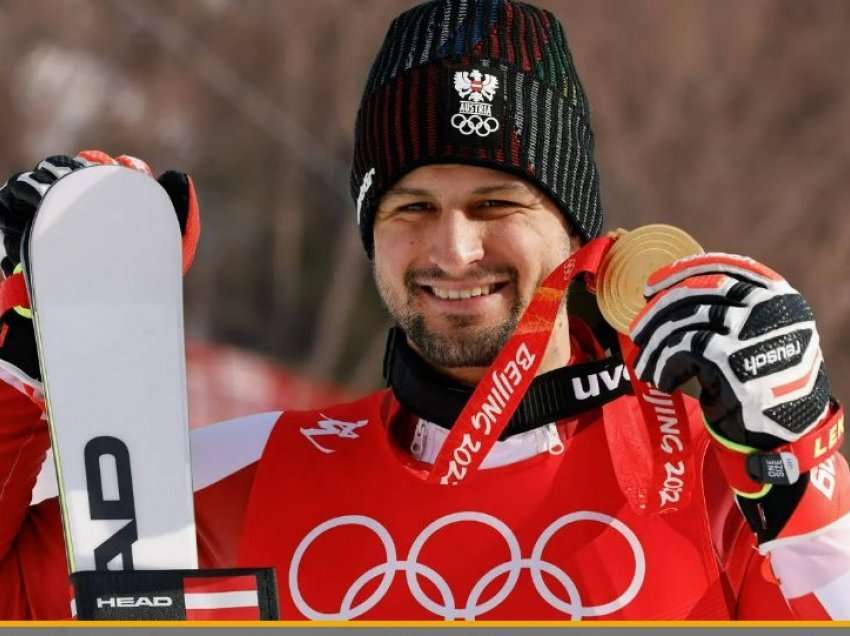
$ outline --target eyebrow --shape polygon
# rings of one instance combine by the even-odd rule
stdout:
[[[430,192],[426,190],[412,188],[400,187],[395,187],[390,189],[385,192],[385,196],[397,196],[401,195],[420,196],[432,196]]]
[[[507,182],[488,186],[479,187],[471,192],[475,195],[482,195],[489,194],[500,191],[527,191],[527,187],[521,183],[511,182]],[[430,191],[421,189],[404,187],[395,187],[386,191],[385,196],[404,196],[402,195],[430,197],[434,195]]]
[[[507,182],[490,186],[486,186],[475,189],[472,193],[478,195],[489,194],[500,191],[520,191],[527,192],[527,186],[517,182]]]

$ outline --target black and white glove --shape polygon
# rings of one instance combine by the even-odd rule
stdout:
[[[829,409],[830,391],[813,314],[807,302],[780,275],[750,258],[718,253],[711,253],[677,261],[653,274],[644,293],[651,300],[631,324],[631,338],[641,351],[634,365],[637,376],[668,393],[686,380],[696,376],[702,388],[700,400],[705,417],[714,431],[730,441],[765,451],[796,440],[825,417]]]
[[[63,176],[87,164],[65,156],[54,156],[41,161],[33,170],[12,175],[0,189],[0,231],[2,235],[5,254],[0,263],[4,280],[20,272],[22,240],[24,232],[31,221],[42,198],[52,183]],[[31,387],[39,387],[41,379],[30,311],[22,304],[8,309],[0,318],[2,333],[0,340],[0,362],[7,374],[6,381],[13,379]]]
[[[82,151],[77,157],[58,155],[42,160],[32,171],[13,174],[0,188],[0,230],[6,255],[0,261],[4,283],[20,271],[22,239],[43,197],[54,182],[75,170],[92,165],[121,165],[152,175],[151,169],[146,163],[134,157],[124,156],[114,158],[100,151]],[[0,378],[11,374],[15,380],[37,387],[41,380],[32,323],[28,309],[20,305],[11,307],[0,316]],[[197,197],[190,177],[184,173],[169,171],[162,174],[157,180],[166,191],[175,209],[183,236],[183,270],[187,271],[195,253],[200,227]]]

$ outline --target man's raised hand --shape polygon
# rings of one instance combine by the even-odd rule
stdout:
[[[18,384],[38,388],[41,380],[33,331],[21,269],[21,253],[23,237],[48,189],[58,180],[76,170],[95,165],[120,165],[145,173],[153,178],[152,170],[145,161],[126,155],[113,157],[99,150],[86,150],[75,156],[55,155],[42,160],[30,171],[13,174],[0,188],[0,228],[5,254],[0,263],[2,274],[0,286],[0,379]],[[168,195],[175,210],[181,231],[183,249],[182,262],[184,274],[188,270],[194,258],[200,231],[199,207],[193,183],[189,176],[181,172],[166,171],[156,179]]]
[[[797,439],[829,414],[829,386],[813,314],[807,302],[781,275],[749,258],[719,253],[710,253],[677,261],[650,276],[645,292],[650,302],[631,324],[631,338],[641,350],[634,367],[639,378],[669,392],[691,377],[696,377],[702,386],[700,402],[707,420],[714,431],[730,441],[765,450]]]

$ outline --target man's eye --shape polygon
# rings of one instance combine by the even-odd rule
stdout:
[[[519,205],[516,203],[511,201],[501,200],[485,200],[479,203],[480,207],[491,208],[517,207]]]
[[[429,203],[425,202],[416,202],[412,203],[408,203],[398,207],[398,210],[402,212],[421,212],[430,210],[432,207]]]

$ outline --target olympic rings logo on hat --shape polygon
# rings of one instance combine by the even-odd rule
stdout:
[[[492,515],[473,511],[464,511],[446,515],[437,519],[424,528],[414,540],[406,559],[399,559],[394,541],[388,530],[373,518],[362,515],[346,515],[332,518],[313,528],[296,547],[288,573],[289,588],[294,604],[303,615],[313,620],[350,620],[365,614],[383,600],[394,580],[396,572],[403,572],[410,593],[420,606],[445,620],[473,620],[497,607],[512,593],[523,569],[529,570],[534,587],[539,595],[548,605],[578,621],[585,617],[605,616],[625,607],[636,597],[644,582],[646,561],[643,549],[635,533],[620,520],[602,513],[591,511],[578,511],[559,517],[541,533],[528,557],[523,557],[519,542],[512,530],[502,521]],[[615,530],[624,537],[634,555],[635,571],[625,591],[613,600],[597,605],[584,606],[576,583],[562,568],[542,558],[546,546],[554,535],[568,525],[585,521],[602,523]],[[360,526],[371,530],[383,544],[386,558],[384,562],[365,571],[350,585],[341,602],[339,613],[318,612],[304,599],[299,586],[299,570],[303,557],[312,543],[327,532],[343,526]],[[445,527],[466,522],[479,523],[494,529],[504,539],[509,551],[509,560],[495,566],[481,576],[472,588],[464,604],[458,608],[452,589],[441,574],[418,560],[423,547],[431,536]],[[567,600],[557,596],[545,583],[543,572],[556,579],[567,593]],[[420,575],[432,583],[442,598],[439,603],[424,592],[419,582]],[[506,578],[500,589],[488,599],[482,601],[483,592],[496,580],[507,573]],[[364,600],[355,605],[355,600],[369,582],[381,577],[376,589]]]
[[[496,118],[491,116],[485,117],[476,114],[468,115],[457,113],[451,117],[450,124],[462,134],[467,136],[475,134],[483,138],[499,130],[500,124]]]

